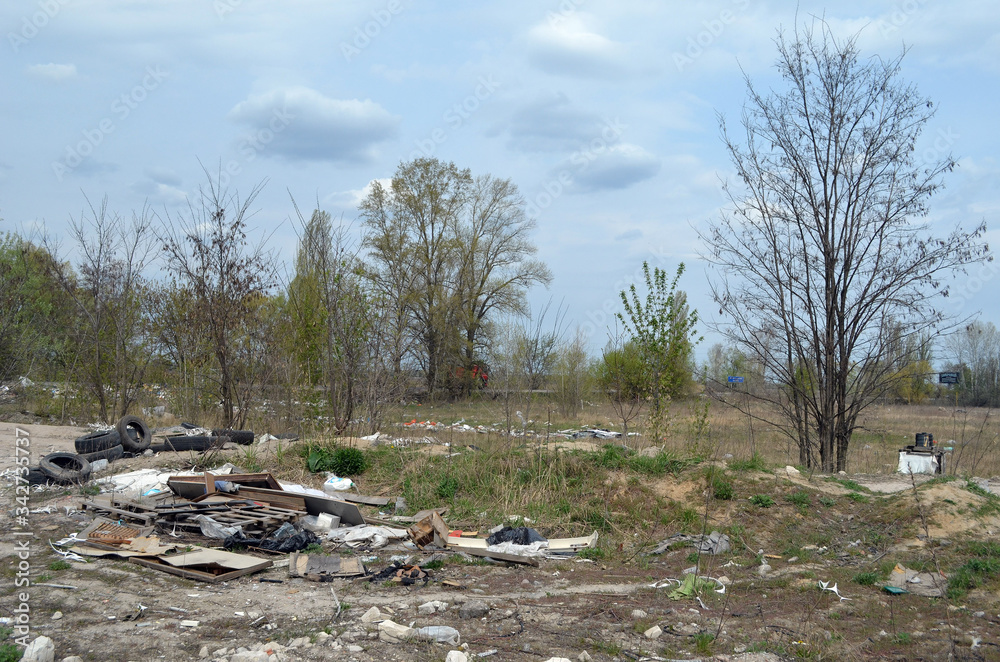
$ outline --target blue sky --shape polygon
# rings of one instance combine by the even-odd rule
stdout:
[[[695,229],[717,216],[725,204],[719,183],[732,173],[719,139],[717,113],[736,123],[745,97],[744,73],[763,89],[774,85],[775,31],[821,14],[839,36],[857,34],[864,55],[896,56],[905,45],[904,75],[938,108],[917,151],[925,159],[953,152],[960,165],[931,204],[930,224],[943,228],[986,220],[992,245],[997,243],[993,220],[1000,205],[997,133],[994,128],[1000,77],[1000,10],[983,0],[944,3],[910,0],[836,3],[723,0],[689,3],[648,0],[448,3],[405,0],[264,2],[256,0],[6,0],[0,7],[0,74],[8,92],[0,98],[3,135],[0,148],[0,230],[45,230],[59,237],[90,200],[108,196],[110,206],[126,213],[148,202],[160,215],[182,211],[205,179],[201,164],[225,171],[231,188],[246,192],[266,178],[254,222],[284,260],[292,258],[296,237],[289,192],[305,210],[318,203],[336,217],[354,220],[357,203],[373,179],[388,179],[402,159],[432,156],[516,182],[538,222],[535,241],[555,277],[549,289],[532,292],[533,305],[565,302],[568,327],[582,326],[595,348],[603,344],[620,291],[640,275],[643,259],[672,272],[681,260],[689,266],[681,284],[705,319],[714,319],[704,266]],[[946,310],[1000,323],[1000,309],[992,295],[1000,268],[992,265],[956,279]]]

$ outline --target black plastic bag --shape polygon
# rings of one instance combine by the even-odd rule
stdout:
[[[524,527],[520,527],[512,528],[508,526],[504,526],[504,528],[488,537],[486,542],[490,546],[505,542],[510,542],[520,545],[529,545],[535,542],[543,542],[547,540],[532,528]]]
[[[319,542],[318,536],[309,531],[304,530],[279,539],[273,537],[269,538],[247,538],[240,533],[226,538],[223,545],[227,550],[236,547],[246,547],[282,553],[290,553],[300,551],[312,544]]]

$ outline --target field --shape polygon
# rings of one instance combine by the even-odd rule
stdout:
[[[1000,528],[1000,481],[995,452],[997,428],[988,412],[933,406],[875,408],[854,440],[847,475],[826,476],[793,469],[798,453],[778,433],[714,404],[705,412],[698,400],[678,405],[667,436],[656,443],[642,435],[626,441],[558,437],[558,429],[613,426],[613,412],[603,406],[589,406],[578,418],[563,418],[543,403],[520,404],[521,418],[496,401],[400,407],[378,441],[331,437],[304,429],[300,441],[273,441],[209,454],[168,453],[122,461],[115,469],[212,467],[228,460],[248,470],[269,470],[282,479],[318,486],[323,477],[306,471],[307,456],[350,445],[362,449],[368,468],[354,479],[361,493],[405,497],[408,511],[446,507],[449,527],[483,531],[504,522],[527,523],[549,538],[599,533],[598,545],[569,560],[543,560],[539,568],[487,564],[453,555],[413,555],[432,575],[427,585],[410,586],[342,580],[323,585],[290,578],[280,568],[210,587],[115,561],[61,564],[45,543],[82,529],[87,516],[72,512],[84,497],[80,489],[52,489],[31,496],[32,508],[53,505],[51,512],[34,514],[33,581],[78,587],[74,589],[34,588],[34,631],[56,640],[57,659],[74,654],[88,660],[196,659],[203,646],[228,660],[237,646],[299,642],[275,660],[443,660],[450,648],[427,643],[394,644],[379,640],[359,618],[373,605],[403,625],[448,625],[459,629],[471,655],[495,650],[493,660],[577,659],[584,652],[594,660],[694,659],[753,654],[748,660],[1000,660],[1000,547],[994,535]],[[953,450],[945,477],[910,477],[894,474],[897,449],[925,430]],[[883,587],[897,566],[928,573],[942,597],[887,593]],[[17,603],[15,538],[0,535],[5,581],[0,608],[10,616]],[[699,553],[679,537],[660,554],[650,553],[676,534],[694,536],[714,531],[727,535],[732,549],[717,555]],[[81,429],[28,425],[39,452],[69,447]],[[682,580],[692,569],[714,581],[690,597],[668,598],[675,586],[652,586]],[[377,572],[400,550],[350,551],[325,543],[323,553],[358,554]],[[490,609],[483,618],[462,619],[459,608],[474,601],[484,601]],[[12,529],[13,487],[6,487],[0,527]],[[416,606],[433,599],[450,604],[449,610],[427,617]],[[266,615],[263,624],[235,615],[249,610]],[[489,432],[471,432],[450,424],[465,419],[463,425],[491,427]],[[147,608],[139,621],[125,621],[140,603]],[[179,628],[180,619],[199,620],[197,628]],[[13,425],[2,424],[0,436],[13,437]],[[656,625],[662,632],[654,637],[644,634]],[[516,435],[502,434],[510,420]]]

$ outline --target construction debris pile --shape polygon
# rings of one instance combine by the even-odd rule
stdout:
[[[439,552],[492,559],[501,562],[538,566],[538,557],[561,558],[597,543],[597,533],[581,538],[547,540],[533,529],[499,526],[486,538],[470,532],[449,530],[442,517],[447,509],[420,512],[413,516],[398,514],[377,517],[364,515],[358,506],[405,507],[404,500],[340,493],[334,498],[322,491],[276,480],[270,473],[246,473],[229,463],[213,471],[169,473],[148,469],[115,475],[96,481],[105,492],[83,500],[83,509],[95,518],[82,532],[54,543],[54,549],[68,560],[82,560],[86,557],[114,557],[185,578],[210,583],[224,581],[270,568],[276,555],[287,555],[288,576],[318,581],[374,575],[357,556],[324,555],[331,548],[347,551],[385,549],[408,555],[389,567],[388,573],[402,581],[427,580],[428,574],[408,557]]]

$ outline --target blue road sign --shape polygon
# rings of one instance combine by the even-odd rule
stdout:
[[[728,376],[727,379],[729,383],[743,383],[744,381],[744,377],[742,376]]]

